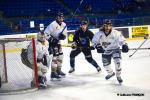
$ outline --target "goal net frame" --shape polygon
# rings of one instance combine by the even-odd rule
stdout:
[[[35,40],[34,38],[30,39],[24,38],[2,38],[4,39],[0,39],[0,44],[2,48],[1,52],[3,57],[4,58],[0,58],[3,59],[3,65],[2,63],[3,70],[1,71],[5,71],[1,73],[0,71],[0,90],[2,86],[2,85],[6,83],[8,83],[9,79],[8,81],[8,76],[7,67],[8,69],[6,54],[6,49],[5,45],[10,42],[17,42],[15,43],[26,41],[30,41],[32,42],[33,54],[33,79],[34,77],[33,82],[34,82],[31,87],[31,88],[24,89],[12,90],[8,91],[10,90],[4,91],[0,91],[0,95],[7,94],[16,94],[29,91],[33,90],[37,90],[38,88],[39,83],[38,82],[38,73],[37,69],[38,70],[37,66],[36,57],[36,51],[35,53],[36,49]],[[4,72],[4,78],[1,77],[1,76]]]

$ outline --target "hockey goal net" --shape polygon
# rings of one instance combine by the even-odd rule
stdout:
[[[35,51],[35,44],[34,39],[30,39],[16,38],[10,38],[8,39],[0,39],[0,94],[18,93],[34,90],[37,90],[38,85],[37,76],[37,71],[36,60],[36,55],[34,51]],[[23,64],[22,60],[23,60],[21,56],[23,48],[26,49],[30,42],[31,44],[32,42],[33,51],[32,56],[33,54],[33,63],[34,61],[33,67],[32,69],[28,67],[24,64]]]

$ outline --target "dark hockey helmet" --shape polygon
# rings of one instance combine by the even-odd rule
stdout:
[[[104,21],[104,25],[112,25],[112,21],[108,19],[105,19]]]
[[[111,33],[112,29],[112,21],[108,19],[105,19],[101,30],[100,28],[100,30],[105,32],[106,35],[109,35]]]
[[[64,17],[64,14],[62,12],[58,12],[56,15],[56,17]]]
[[[64,21],[64,14],[60,12],[59,11],[56,15],[56,20],[59,24],[60,23]]]
[[[81,25],[88,25],[88,22],[84,20],[84,21],[81,22]]]

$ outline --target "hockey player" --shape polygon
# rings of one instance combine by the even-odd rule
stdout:
[[[51,78],[54,79],[58,79],[65,76],[65,74],[66,73],[62,72],[61,67],[62,69],[63,54],[61,45],[61,41],[59,40],[63,40],[67,37],[65,35],[67,31],[66,23],[65,25],[64,21],[64,17],[63,13],[57,13],[56,20],[54,21],[49,25],[47,27],[44,32],[46,35],[49,42],[49,54],[52,54],[53,55],[52,59],[51,68],[52,73],[51,71]]]
[[[46,74],[48,70],[50,61],[48,49],[49,45],[48,41],[46,40],[44,32],[39,32],[37,35],[37,40],[35,41],[36,49],[37,66],[38,68],[38,77],[39,87],[45,88],[46,86],[47,88],[46,80],[47,82],[46,78]],[[27,55],[28,59],[32,66],[33,64],[33,54],[32,43],[30,43],[27,49]]]
[[[98,53],[102,53],[102,59],[103,65],[105,68],[108,74],[105,78],[107,80],[111,78],[111,77],[115,75],[115,74],[112,69],[111,66],[111,59],[113,58],[115,66],[116,74],[117,79],[119,83],[122,83],[123,81],[121,77],[121,55],[120,46],[122,46],[122,52],[128,52],[128,46],[123,35],[118,31],[112,28],[112,24],[111,20],[105,20],[103,26],[99,31],[99,32],[95,34],[92,40],[93,43],[95,48],[96,48]]]
[[[81,51],[84,55],[87,61],[93,65],[97,70],[98,72],[102,70],[101,69],[96,62],[92,57],[91,50],[94,49],[94,48],[90,46],[90,42],[92,39],[94,35],[88,28],[88,24],[87,21],[82,21],[80,28],[81,27],[79,30],[75,31],[75,34],[73,39],[72,50],[70,54],[70,63],[71,67],[69,71],[69,73],[71,73],[75,71],[75,57],[81,53]]]

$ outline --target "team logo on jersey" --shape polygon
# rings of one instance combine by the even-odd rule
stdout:
[[[81,44],[84,45],[88,42],[87,41],[86,38],[80,38]]]
[[[102,46],[105,48],[112,43],[108,42],[102,42]]]

